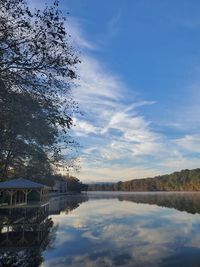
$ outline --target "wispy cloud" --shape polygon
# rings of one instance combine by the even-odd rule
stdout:
[[[175,140],[176,143],[183,149],[187,150],[191,152],[195,152],[199,153],[200,151],[200,134],[195,134],[191,135],[187,135],[181,138]]]
[[[79,78],[78,85],[74,89],[74,95],[84,113],[84,117],[76,117],[75,120],[77,126],[74,130],[74,134],[78,136],[83,146],[81,153],[82,161],[82,170],[80,174],[80,178],[88,181],[102,180],[106,181],[123,180],[148,176],[152,176],[166,172],[189,166],[186,161],[188,160],[185,150],[192,149],[193,153],[199,149],[195,146],[196,139],[186,136],[179,139],[168,138],[167,136],[156,131],[152,124],[152,122],[146,119],[141,110],[145,106],[156,105],[155,100],[138,100],[135,95],[133,89],[128,88],[120,76],[112,73],[105,65],[85,50],[81,57],[82,62],[78,68]],[[191,167],[198,167],[197,158],[193,156],[193,164],[190,164]],[[177,119],[172,124],[181,128],[181,121]],[[84,46],[83,44],[88,41],[80,42],[80,46]],[[80,30],[74,30],[76,35]],[[76,27],[81,27],[75,23]],[[84,40],[84,36],[80,37]]]
[[[117,177],[119,178],[121,174],[120,167],[116,167],[116,160],[130,161],[136,159],[137,156],[145,156],[154,154],[159,151],[161,141],[162,137],[151,129],[151,122],[146,120],[140,113],[138,109],[146,105],[154,105],[156,101],[138,101],[133,92],[128,101],[126,100],[130,90],[119,76],[110,72],[105,65],[87,53],[85,51],[81,58],[82,62],[78,68],[79,78],[78,85],[74,89],[74,95],[80,104],[80,108],[84,113],[84,117],[75,117],[75,123],[74,134],[82,138],[82,143],[84,147],[82,151],[82,170],[80,174],[82,178],[92,179],[94,180],[100,178],[110,180]],[[124,177],[130,178],[134,176],[138,176],[157,173],[156,171],[134,168],[130,166],[124,170]],[[117,170],[115,174],[113,167]]]
[[[103,39],[105,40],[105,38],[107,38],[109,39],[113,37],[118,33],[119,27],[119,23],[122,16],[122,10],[120,10],[108,21],[107,28],[106,37]]]
[[[148,177],[152,177],[160,174],[160,171],[159,171],[155,169],[140,167],[142,168],[136,167],[128,167],[116,165],[106,167],[102,165],[100,166],[89,166],[91,165],[87,163],[89,162],[85,162],[85,164],[81,173],[81,177],[83,177],[86,182],[96,182],[94,181],[103,182],[108,182],[124,181],[129,180],[134,178],[132,177],[139,178]]]
[[[96,45],[90,41],[86,38],[85,39],[85,34],[81,26],[81,22],[78,20],[72,17],[69,17],[66,24],[67,31],[70,36],[70,43],[71,41],[73,46],[81,48],[82,50],[85,49],[94,50],[98,49],[97,45]]]

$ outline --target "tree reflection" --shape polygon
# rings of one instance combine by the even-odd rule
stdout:
[[[51,234],[53,226],[53,222],[51,218],[48,218],[48,205],[36,208],[27,208],[7,209],[1,210],[0,217],[1,215],[0,232],[0,266],[21,266],[19,267],[39,266],[43,260],[42,255],[42,251],[47,247],[51,240],[52,236]]]
[[[53,221],[50,215],[63,213],[67,214],[74,209],[78,208],[80,204],[88,200],[87,195],[74,195],[69,196],[59,196],[59,197],[50,199],[49,204],[40,207],[30,208],[24,207],[13,209],[0,209],[0,267],[39,267],[43,261],[42,252],[47,249],[54,249],[54,241],[56,237],[57,227],[53,223]]]
[[[118,196],[119,201],[131,201],[137,203],[141,203],[154,204],[158,206],[170,208],[173,208],[180,211],[185,211],[192,214],[199,213],[200,215],[200,194],[198,193],[135,193],[137,194],[123,195],[123,194]]]
[[[57,197],[51,198],[50,201],[49,206],[49,210],[50,214],[58,214],[62,213],[63,214],[67,214],[71,212],[73,210],[77,208],[83,203],[87,201],[88,201],[88,196],[85,194],[79,194],[75,195],[65,195]]]

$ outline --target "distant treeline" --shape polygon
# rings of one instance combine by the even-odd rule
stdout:
[[[167,175],[163,175],[152,178],[135,179],[133,180],[122,182],[103,184],[92,184],[88,186],[88,190],[93,191],[200,191],[200,169],[189,170],[188,169],[177,172]]]

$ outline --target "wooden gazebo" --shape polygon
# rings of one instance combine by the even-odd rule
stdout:
[[[21,179],[16,179],[3,182],[0,182],[0,208],[5,208],[10,207],[12,208],[21,206],[28,205],[40,204],[48,201],[48,195],[49,187],[45,185],[38,183],[25,179],[19,178]]]

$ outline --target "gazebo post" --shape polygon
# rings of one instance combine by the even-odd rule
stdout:
[[[13,191],[11,191],[13,190],[9,191],[10,197],[10,206],[14,205],[13,204]]]
[[[42,194],[43,190],[41,188],[40,190],[40,203],[42,200]]]
[[[14,195],[14,203],[16,206],[17,200],[17,192],[15,192]]]
[[[28,193],[26,189],[25,191],[25,202],[27,205],[27,197]]]
[[[2,201],[4,204],[5,200],[5,194],[4,190],[1,191],[2,195]]]

